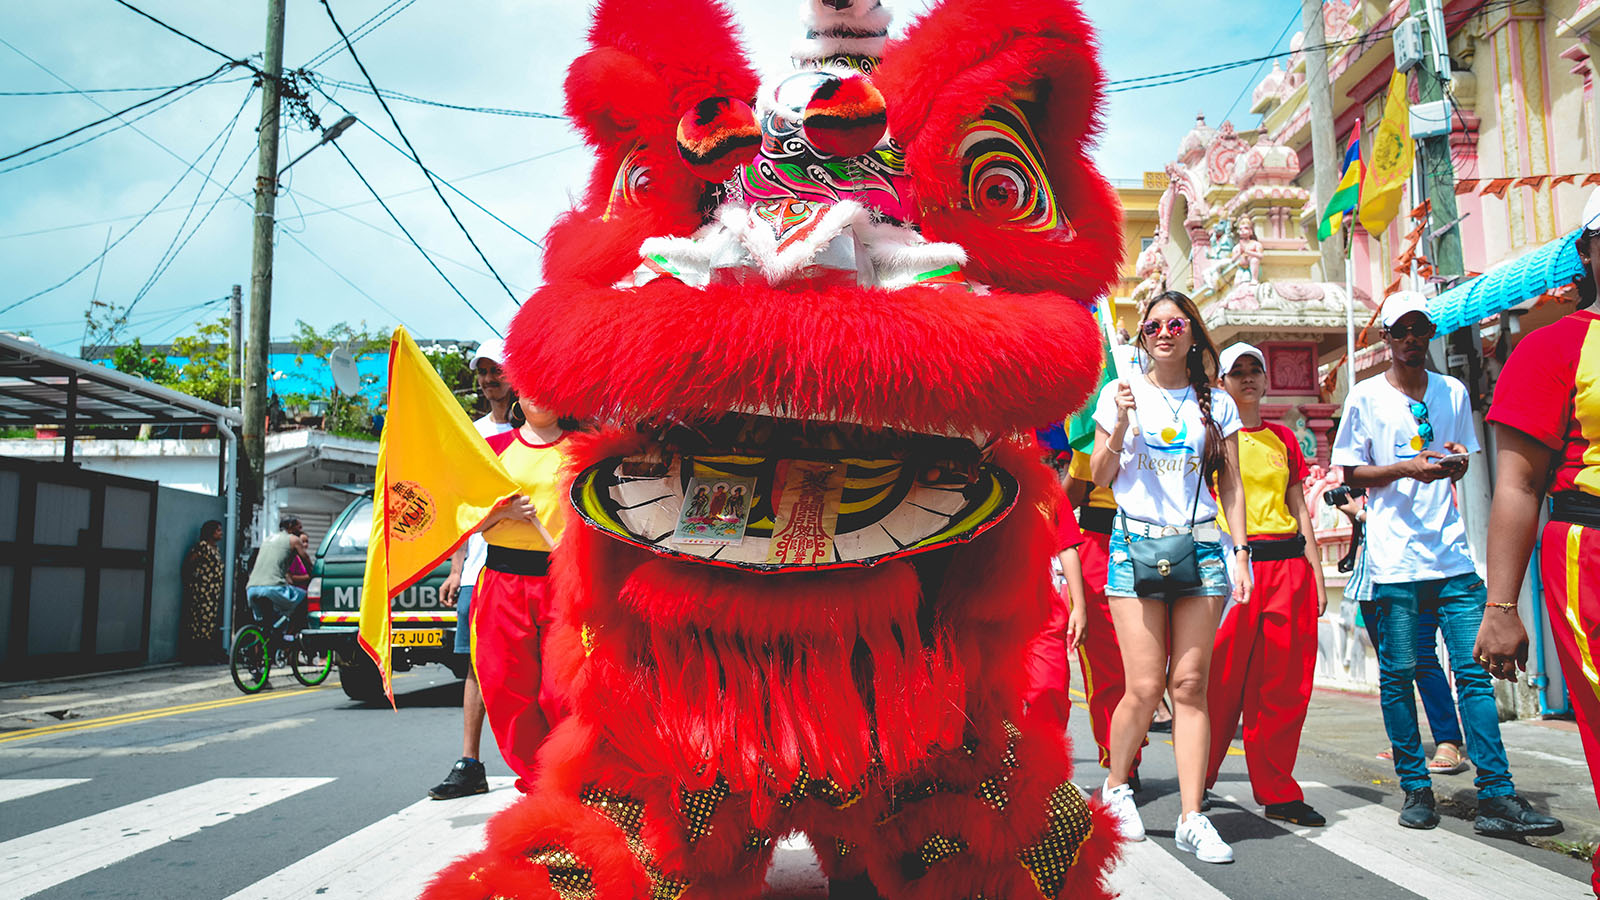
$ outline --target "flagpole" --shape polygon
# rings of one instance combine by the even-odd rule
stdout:
[[[1353,387],[1356,382],[1356,351],[1355,318],[1353,290],[1353,247],[1355,227],[1352,217],[1349,233],[1346,240],[1345,269],[1344,275],[1347,341],[1347,359],[1348,369],[1347,384]]]

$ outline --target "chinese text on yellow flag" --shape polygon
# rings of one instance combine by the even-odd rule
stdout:
[[[1373,134],[1371,154],[1360,196],[1359,217],[1363,227],[1370,235],[1381,235],[1400,210],[1403,191],[1412,171],[1414,155],[1410,135],[1410,114],[1406,75],[1397,71],[1392,75],[1383,117]]]
[[[388,375],[389,409],[382,434],[374,488],[374,511],[360,610],[359,643],[381,670],[385,690],[392,703],[390,599],[430,573],[503,500],[519,490],[408,333],[399,327],[391,340]]]

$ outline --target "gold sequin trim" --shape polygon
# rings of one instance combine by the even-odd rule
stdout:
[[[596,631],[586,623],[582,625],[580,633],[580,641],[586,657],[590,656],[594,651],[596,644]]]
[[[839,837],[835,837],[835,851],[838,858],[842,859],[850,855],[856,848],[856,844]]]
[[[979,783],[974,795],[995,811],[1003,811],[1009,803],[1009,796],[1005,786],[1009,779],[1009,774],[1000,774],[985,779]]]
[[[1092,834],[1093,824],[1087,804],[1078,788],[1069,782],[1056,787],[1047,798],[1047,828],[1039,842],[1018,852],[1019,861],[1029,873],[1042,896],[1050,899],[1058,894],[1070,869],[1075,863],[1082,843]]]
[[[624,833],[628,847],[644,868],[652,886],[650,900],[678,900],[692,882],[668,876],[655,864],[652,855],[642,839],[643,803],[597,786],[590,786],[579,794],[580,801],[598,812],[612,822]]]
[[[686,840],[690,847],[713,830],[711,820],[722,803],[730,794],[729,783],[720,775],[711,787],[698,791],[681,791],[680,795],[685,823]]]
[[[551,886],[561,900],[592,900],[596,894],[590,870],[584,866],[576,855],[562,847],[550,846],[529,852],[528,857],[531,863],[545,868]]]
[[[967,849],[967,844],[962,838],[935,833],[926,839],[915,853],[907,854],[902,860],[902,873],[906,880],[914,880],[923,876],[935,865]]]
[[[951,789],[943,782],[936,779],[917,783],[905,788],[894,789],[890,794],[885,812],[876,822],[880,825],[887,823],[913,804],[932,797],[936,794]]]

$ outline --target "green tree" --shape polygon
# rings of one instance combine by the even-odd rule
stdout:
[[[386,332],[370,329],[364,321],[355,327],[342,321],[320,332],[302,320],[297,320],[295,332],[291,340],[297,351],[295,365],[303,365],[305,356],[314,356],[325,361],[337,349],[344,348],[357,363],[378,353],[387,351],[390,339]],[[372,405],[364,394],[347,395],[331,386],[320,398],[325,404],[323,427],[328,432],[345,436],[372,439]],[[376,376],[361,376],[360,383],[363,388],[378,383]]]
[[[149,352],[137,338],[112,350],[112,367],[117,370],[221,406],[229,405],[235,396],[237,383],[229,374],[228,320],[224,318],[208,323],[196,323],[194,333],[174,339],[168,354]],[[177,363],[169,361],[169,357],[180,359]]]
[[[474,374],[469,366],[473,351],[464,345],[456,344],[432,344],[420,348],[423,353],[462,408],[470,416],[475,415],[480,405],[480,399],[477,394]]]

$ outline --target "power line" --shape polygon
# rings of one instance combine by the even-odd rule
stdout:
[[[223,136],[223,132],[219,131],[194,160],[187,163],[186,167],[178,178],[144,214],[119,237],[97,255],[64,279],[55,284],[35,292],[0,309],[0,316],[32,300],[61,288],[81,275],[134,232],[181,184]]]
[[[423,166],[423,171],[489,217],[528,242],[543,250],[542,243],[532,238],[469,196],[438,174]],[[362,126],[397,152],[411,160],[411,155],[364,120],[356,118]],[[313,88],[324,96],[332,104],[348,115],[355,114],[320,86],[318,77],[309,81]],[[575,144],[529,158],[534,159],[555,154],[582,145]]]
[[[402,232],[428,263],[453,291],[497,337],[503,337],[500,331],[490,321],[450,280],[406,228],[336,141],[331,144]]]
[[[0,170],[0,174],[4,174],[35,165],[57,157],[87,144],[105,137],[159,112],[188,97],[209,84],[219,82],[206,82],[189,87],[185,92],[173,96],[165,102],[151,108],[130,119],[120,120],[117,125],[49,153],[16,164]]]
[[[394,0],[356,27],[352,32],[351,43],[357,42],[367,36],[413,4],[417,0]],[[331,59],[343,46],[342,41],[335,41],[301,67],[303,69],[310,69]],[[380,21],[374,22],[380,17],[385,17]]]
[[[410,154],[411,158],[424,173],[437,196],[469,243],[515,305],[520,307],[521,302],[489,261],[438,187],[432,173],[422,162],[419,155],[407,137],[348,38],[339,24],[328,0],[320,0],[331,22],[344,41],[347,51],[363,75]]]
[[[197,309],[215,302],[218,298],[179,306],[169,306],[146,310],[136,317],[143,320],[152,320],[178,312],[185,312]],[[10,330],[54,327],[77,324],[83,321],[83,316],[71,319],[43,322],[8,323],[5,329]],[[219,299],[229,299],[227,296]]]
[[[307,244],[292,232],[283,232],[287,237],[347,285],[369,301],[380,310],[408,329],[415,333],[415,328],[377,299],[353,282],[341,271],[318,254]]]
[[[1227,121],[1245,95],[1258,81],[1261,71],[1267,63],[1263,62],[1258,65],[1220,121]],[[1300,19],[1301,15],[1299,10],[1294,10],[1284,29],[1271,46],[1274,52]]]
[[[55,137],[39,142],[23,149],[0,157],[0,162],[8,161],[32,151],[58,142],[88,129],[104,123],[137,109],[155,102],[181,90],[215,78],[233,66],[224,64],[210,73],[173,88],[153,97],[141,101],[116,112],[68,131]]]
[[[520,109],[461,105],[418,97],[389,89],[378,91],[361,84],[333,78],[318,74],[317,79],[338,87],[353,90],[375,96],[428,106],[468,112],[514,117],[560,120],[566,120],[565,116],[561,115]]]
[[[19,97],[52,96],[80,94],[127,93],[162,91],[182,87],[186,85],[159,85],[157,86],[92,88],[64,90],[17,91],[0,91],[0,97]],[[254,75],[214,82],[218,84],[225,84],[254,79]]]
[[[152,22],[175,35],[210,52],[232,64],[247,66],[257,72],[258,75],[266,76],[259,68],[252,65],[247,61],[236,58],[182,31],[177,28],[124,0],[112,0],[120,5]]]
[[[225,194],[227,187],[219,192],[209,208],[185,238],[184,230],[198,205],[200,198],[230,141],[239,121],[255,92],[253,84],[230,122],[213,160],[204,177],[197,186],[188,211],[153,270],[126,308],[125,313],[132,310],[148,293],[176,259],[178,255],[209,217]],[[230,188],[253,154],[253,150],[226,184]]]

